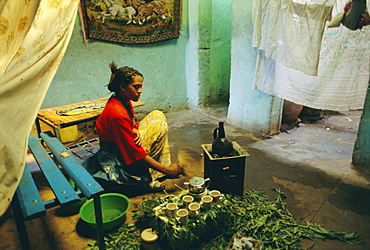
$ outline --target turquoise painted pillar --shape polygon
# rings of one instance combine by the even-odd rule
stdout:
[[[252,13],[252,0],[232,0],[232,15],[231,58],[230,98],[230,103],[228,113],[227,122],[235,126],[257,134],[268,135],[276,134],[280,132],[281,116],[283,104],[283,99],[266,94],[257,90],[253,89],[253,79],[254,79],[257,56],[257,49],[251,46],[253,32]]]
[[[188,37],[188,41],[186,47],[185,59],[186,63],[185,64],[186,68],[185,72],[186,76],[187,89],[188,107],[191,109],[196,110],[199,104],[200,80],[199,76],[200,74],[199,66],[200,62],[199,58],[200,56],[198,52],[199,42],[199,0],[192,0],[188,2],[187,8],[188,10],[188,29],[189,31],[187,35]]]
[[[369,83],[362,116],[360,122],[358,134],[357,139],[355,143],[352,159],[352,163],[356,169],[357,169],[361,172],[366,174],[370,174],[370,79]]]

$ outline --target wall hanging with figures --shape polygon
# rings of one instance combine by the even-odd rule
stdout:
[[[85,38],[87,39],[91,38],[122,43],[151,43],[179,37],[180,32],[181,14],[181,0],[81,0],[80,13],[82,19]]]

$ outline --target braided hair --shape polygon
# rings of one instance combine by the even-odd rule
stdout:
[[[138,75],[143,76],[139,71],[131,67],[126,66],[119,68],[117,68],[117,64],[113,61],[113,62],[109,64],[109,66],[111,70],[111,76],[110,81],[108,85],[108,90],[112,92],[118,93],[120,91],[120,87],[123,86],[130,84],[135,76]]]

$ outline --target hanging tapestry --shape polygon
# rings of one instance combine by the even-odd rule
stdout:
[[[92,38],[109,41],[123,43],[151,43],[179,37],[180,32],[181,14],[181,0],[81,0],[81,5],[80,12],[82,19],[85,38]]]

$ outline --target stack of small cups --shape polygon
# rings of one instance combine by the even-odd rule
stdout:
[[[173,218],[177,217],[180,223],[183,224],[187,224],[188,220],[188,215],[189,213],[187,209],[183,208],[179,209],[177,204],[175,203],[168,203],[166,206],[166,213],[168,217]]]
[[[188,218],[195,219],[199,217],[201,207],[204,211],[211,209],[213,204],[215,204],[219,202],[221,196],[221,192],[217,190],[212,190],[208,194],[203,196],[200,203],[194,201],[194,197],[190,195],[183,195],[182,200],[183,205],[181,209],[179,209],[177,203],[168,203],[166,206],[166,212],[168,217],[172,218],[177,217],[179,222],[184,225],[188,223]]]

